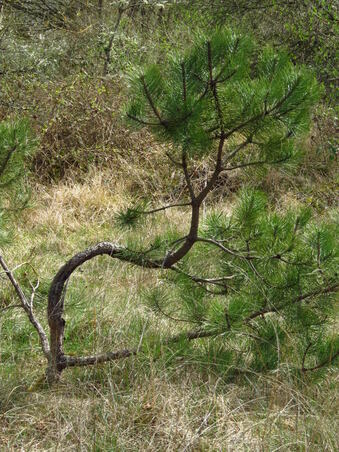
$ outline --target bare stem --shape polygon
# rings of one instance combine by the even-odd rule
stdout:
[[[164,211],[171,208],[180,207],[186,207],[191,205],[191,202],[188,202],[184,203],[178,203],[165,206],[151,210],[147,211],[143,211],[140,213],[148,215],[149,214],[153,214],[159,212]]]
[[[31,298],[31,301],[28,301],[24,293],[19,284],[16,280],[13,274],[8,267],[2,256],[0,254],[0,264],[5,272],[15,291],[21,303],[21,307],[25,310],[30,322],[36,330],[39,336],[43,352],[47,359],[51,358],[50,357],[50,348],[47,336],[42,326],[37,319],[33,311],[33,302],[34,294],[36,287],[33,291]]]

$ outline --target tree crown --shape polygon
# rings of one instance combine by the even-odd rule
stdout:
[[[312,73],[303,67],[297,67],[292,64],[286,53],[274,51],[268,47],[258,53],[251,38],[226,30],[217,30],[209,39],[205,34],[197,35],[191,49],[183,55],[172,55],[164,65],[150,65],[131,79],[132,100],[127,109],[127,116],[139,124],[149,126],[156,135],[193,156],[209,153],[215,146],[216,140],[223,138],[230,150],[241,139],[246,140],[263,160],[270,162],[293,155],[292,144],[293,138],[298,134],[308,129],[310,118],[310,109],[317,102],[321,90]]]

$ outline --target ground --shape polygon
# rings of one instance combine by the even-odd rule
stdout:
[[[65,370],[60,383],[51,389],[46,387],[42,381],[46,364],[38,344],[35,332],[20,309],[10,309],[1,312],[0,325],[0,450],[135,451],[218,451],[336,451],[339,447],[337,426],[338,412],[337,374],[332,368],[321,382],[307,377],[303,380],[295,378],[283,370],[265,375],[250,374],[230,379],[225,369],[214,355],[213,341],[199,340],[193,346],[194,353],[181,354],[175,349],[150,350],[135,357],[100,366]],[[34,187],[30,207],[17,222],[18,228],[6,250],[7,260],[12,268],[29,260],[34,268],[22,266],[15,272],[23,285],[37,272],[41,281],[35,304],[39,318],[46,324],[46,301],[49,284],[58,267],[73,253],[101,240],[127,243],[130,235],[115,228],[114,213],[128,201],[125,183],[114,181],[104,172],[94,170],[80,182],[64,181],[47,187],[40,185]],[[144,336],[164,337],[179,331],[184,327],[158,317],[144,304],[143,291],[154,283],[159,274],[100,257],[88,263],[72,277],[66,300],[66,328],[65,349],[69,353],[105,351],[140,345]],[[150,238],[165,224],[179,223],[185,231],[186,213],[182,209],[161,214],[144,226],[140,233],[143,240]],[[14,296],[3,277],[0,281],[5,304],[15,303]]]

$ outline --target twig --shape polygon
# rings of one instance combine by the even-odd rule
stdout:
[[[41,344],[42,349],[45,356],[49,359],[50,355],[50,349],[48,340],[45,332],[42,326],[36,318],[33,312],[33,307],[27,299],[24,293],[19,284],[16,280],[13,274],[9,269],[4,260],[0,254],[0,264],[5,272],[15,291],[21,303],[21,306],[26,312],[30,322],[36,330],[39,336]]]
[[[239,258],[249,260],[257,259],[257,257],[253,256],[247,256],[239,253],[228,248],[227,248],[219,242],[215,240],[199,237],[197,237],[196,241],[214,245],[215,246],[219,248],[226,253]]]
[[[253,166],[269,164],[270,165],[272,165],[286,162],[287,161],[289,157],[285,157],[279,160],[273,161],[262,160],[260,161],[254,161],[237,165],[232,167],[226,167],[221,170],[223,171],[231,171],[237,169]]]
[[[155,115],[158,119],[160,124],[166,128],[167,127],[167,123],[163,120],[158,110],[155,105],[151,95],[147,86],[146,81],[144,76],[141,76],[141,80],[145,94],[151,108]]]
[[[306,348],[304,354],[303,353],[302,364],[302,372],[305,372],[305,362],[308,350],[311,348],[312,344],[312,342],[310,342]]]
[[[157,126],[161,126],[161,124],[160,123],[156,123],[148,122],[136,117],[137,116],[132,115],[129,113],[128,112],[127,117],[141,124],[146,126],[150,126],[154,127]]]
[[[22,307],[21,303],[20,305],[11,305],[0,309],[0,312],[4,312],[11,309],[18,308],[22,308]]]
[[[302,372],[306,373],[307,372],[317,370],[334,361],[334,360],[338,355],[339,357],[339,349],[337,352],[333,354],[330,358],[325,360],[319,364],[311,368],[302,368]]]
[[[172,208],[179,207],[183,207],[190,206],[191,204],[191,202],[184,202],[186,203],[181,203],[173,204],[165,206],[151,210],[147,211],[140,211],[141,214],[151,214],[159,212]]]
[[[120,7],[118,9],[118,14],[115,26],[111,35],[109,41],[107,45],[104,49],[105,55],[105,61],[103,70],[103,74],[105,77],[108,73],[109,65],[111,62],[111,54],[113,43],[121,21],[122,16],[125,11],[126,10]]]
[[[338,283],[332,285],[325,288],[321,288],[317,290],[301,295],[296,298],[291,302],[292,304],[300,302],[319,295],[331,293],[334,293],[338,291],[339,285]],[[264,308],[253,313],[244,320],[247,322],[265,314],[270,313],[279,312],[282,308],[283,310],[284,306],[280,306],[276,307],[270,307]]]

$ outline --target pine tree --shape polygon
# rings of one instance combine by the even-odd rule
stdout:
[[[48,317],[50,340],[34,315],[31,304],[1,257],[0,262],[15,289],[32,324],[39,334],[43,351],[48,362],[47,379],[50,384],[58,380],[63,370],[68,367],[91,365],[128,357],[142,351],[142,347],[90,356],[71,356],[64,353],[63,347],[65,324],[63,316],[68,281],[75,270],[91,259],[103,255],[159,272],[159,284],[146,294],[147,301],[154,310],[175,322],[189,325],[184,333],[164,340],[162,344],[187,350],[192,340],[212,337],[212,356],[228,369],[259,371],[275,370],[284,366],[304,372],[321,369],[336,362],[339,355],[339,340],[334,331],[336,316],[335,296],[338,289],[337,267],[338,255],[335,239],[338,227],[335,222],[313,220],[309,210],[277,212],[269,206],[265,194],[243,188],[230,215],[212,211],[201,221],[202,204],[216,187],[222,175],[247,168],[264,168],[274,165],[296,165],[298,158],[297,137],[308,131],[312,109],[322,91],[307,68],[294,66],[285,53],[278,53],[269,48],[258,51],[251,39],[228,30],[219,30],[210,36],[196,35],[192,48],[183,55],[173,55],[161,66],[153,65],[131,77],[131,102],[127,108],[127,115],[132,122],[149,129],[166,144],[169,162],[182,173],[187,193],[175,204],[151,208],[143,201],[119,214],[116,219],[121,226],[134,227],[150,214],[158,214],[172,207],[189,208],[191,213],[190,227],[186,235],[174,231],[155,238],[151,247],[141,249],[131,242],[127,248],[112,242],[102,242],[76,254],[59,269],[50,286],[48,297]],[[197,163],[206,157],[211,166],[207,181],[202,185]]]
[[[268,47],[257,53],[251,39],[228,30],[219,30],[210,38],[204,35],[196,37],[194,46],[185,55],[173,55],[165,66],[150,66],[131,79],[132,100],[126,113],[132,121],[148,128],[161,140],[170,145],[169,160],[184,172],[188,197],[186,204],[191,206],[191,226],[188,234],[172,243],[165,237],[162,243],[164,258],[159,258],[159,246],[148,253],[148,258],[161,261],[162,267],[174,270],[166,278],[168,285],[161,284],[149,293],[148,300],[155,310],[168,317],[183,320],[207,334],[220,336],[229,364],[259,370],[274,369],[282,363],[291,364],[291,342],[294,347],[292,363],[304,371],[333,362],[339,353],[339,338],[334,334],[335,310],[335,294],[338,288],[336,269],[337,259],[335,235],[338,231],[334,224],[312,222],[309,209],[281,214],[268,209],[265,194],[243,189],[231,215],[211,214],[201,223],[199,216],[201,206],[207,195],[214,189],[221,174],[249,167],[263,168],[273,165],[291,165],[297,162],[299,156],[294,140],[309,129],[311,108],[318,100],[321,90],[314,77],[306,68],[294,66],[284,52],[277,53]],[[193,169],[197,161],[207,155],[214,157],[214,166],[206,186],[199,190]],[[145,212],[138,206],[120,214],[119,223],[131,226],[144,217]]]

